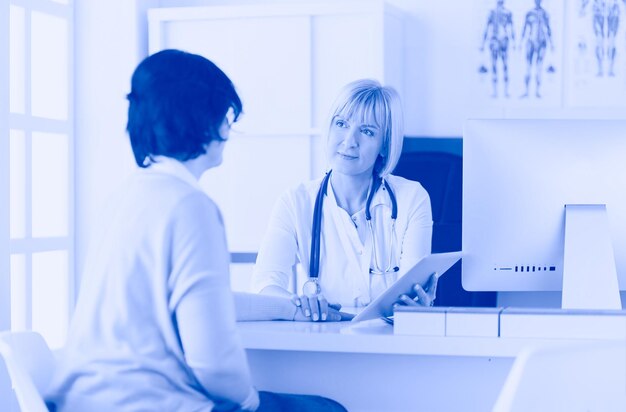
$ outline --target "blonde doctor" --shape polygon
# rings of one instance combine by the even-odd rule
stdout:
[[[391,175],[401,155],[403,140],[403,119],[400,99],[396,91],[373,80],[363,79],[348,84],[342,90],[332,106],[328,122],[327,153],[329,169],[323,178],[301,184],[283,194],[276,204],[257,258],[252,281],[252,290],[264,294],[289,296],[300,306],[304,315],[313,322],[326,320],[329,306],[336,309],[340,305],[351,307],[364,307],[431,251],[432,217],[429,195],[420,183]],[[402,298],[407,304],[432,305],[436,291],[436,279],[432,277],[423,288],[416,284],[414,299]],[[299,267],[295,284],[295,294],[289,291],[294,265]]]

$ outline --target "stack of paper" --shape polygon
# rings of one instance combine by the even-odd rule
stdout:
[[[447,308],[431,307],[417,307],[401,306],[394,309],[394,334],[422,336],[445,336],[446,318],[446,312]]]
[[[507,308],[502,311],[500,318],[500,336],[510,338],[558,338],[581,339],[626,339],[626,310],[590,310],[568,309],[535,309]]]
[[[450,307],[446,314],[446,336],[488,337],[499,337],[499,316],[502,308],[457,307]]]

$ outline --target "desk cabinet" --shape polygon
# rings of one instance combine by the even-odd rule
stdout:
[[[325,119],[333,99],[342,85],[357,78],[370,77],[393,86],[403,94],[403,18],[398,11],[380,0],[309,4],[253,5],[151,9],[148,14],[150,53],[167,48],[177,48],[206,56],[224,70],[233,81],[244,103],[244,115],[234,127],[224,154],[224,164],[203,177],[201,184],[221,208],[225,221],[230,251],[236,253],[257,252],[275,201],[282,192],[298,183],[321,175],[325,168]],[[238,278],[234,288],[245,291],[251,263],[233,265],[232,271]]]

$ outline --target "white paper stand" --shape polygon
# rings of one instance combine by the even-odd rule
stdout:
[[[606,206],[602,204],[592,204],[590,205],[565,205],[565,231],[562,300],[562,309],[622,309],[613,247],[610,233]]]

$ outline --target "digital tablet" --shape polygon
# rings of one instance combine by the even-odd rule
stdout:
[[[444,273],[462,257],[462,252],[449,252],[429,255],[420,260],[417,264],[395,282],[384,292],[375,299],[351,320],[355,322],[383,317],[387,317],[393,315],[393,306],[397,301],[400,295],[405,294],[410,296],[414,293],[413,286],[416,282],[423,286],[434,272],[438,278]]]

